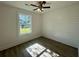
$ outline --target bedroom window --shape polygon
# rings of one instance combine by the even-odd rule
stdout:
[[[19,26],[20,24],[19,28],[20,30],[20,34],[22,34],[31,33],[32,31],[32,24],[31,20],[32,22],[31,17],[30,15],[20,14],[19,15]]]

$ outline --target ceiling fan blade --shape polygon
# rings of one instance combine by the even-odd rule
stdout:
[[[27,6],[32,6],[29,4],[24,4]]]
[[[24,4],[27,5],[29,4]]]
[[[42,7],[45,8],[50,8],[50,6],[45,6],[47,7]]]
[[[30,3],[31,6],[38,7],[37,5],[31,4]]]
[[[30,6],[32,5],[26,4],[24,5]]]
[[[34,11],[38,9],[38,8],[32,10],[34,10]]]
[[[30,6],[39,7],[33,4],[25,4],[25,5]]]

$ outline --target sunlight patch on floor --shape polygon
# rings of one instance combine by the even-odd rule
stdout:
[[[46,49],[46,48],[41,45],[37,43],[34,44],[27,48],[26,49],[31,56],[35,57],[40,54],[40,53]]]
[[[33,57],[37,57],[39,54],[39,57],[58,57],[60,55],[54,52],[49,49],[48,49],[45,47],[37,43],[36,43],[32,45],[27,48],[26,49],[27,52]]]

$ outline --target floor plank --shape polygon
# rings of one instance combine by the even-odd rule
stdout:
[[[32,40],[21,44],[14,47],[9,48],[9,49],[4,50],[0,52],[0,57],[31,57],[31,56],[25,49],[30,46],[34,44],[34,43],[38,43],[51,50],[59,54],[60,56],[65,57],[77,57],[78,55],[78,49],[71,46],[67,45],[64,44],[50,39],[43,37],[38,37],[40,38],[36,38]]]

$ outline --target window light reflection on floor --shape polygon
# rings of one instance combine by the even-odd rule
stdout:
[[[52,57],[51,54],[47,53],[49,52],[44,52],[44,53],[39,56],[42,57]]]
[[[27,52],[33,57],[35,57],[40,54],[40,53],[46,49],[45,47],[37,43],[34,44],[30,46],[31,47],[26,48]]]
[[[28,48],[26,48],[26,50],[32,57],[37,57],[38,55],[40,55],[40,57],[58,57],[60,55],[56,53],[51,51],[51,50],[47,49],[45,47],[37,43],[34,44],[30,46]],[[42,53],[42,54],[41,53]],[[41,55],[40,54],[41,54]]]

